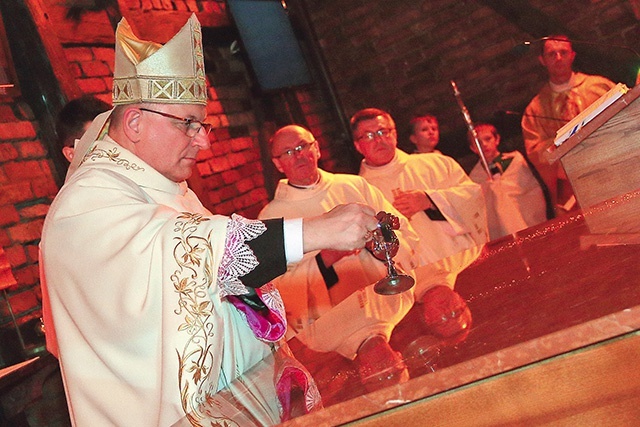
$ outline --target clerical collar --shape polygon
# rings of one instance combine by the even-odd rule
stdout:
[[[575,81],[576,73],[572,71],[572,74],[570,78],[567,82],[560,84],[555,84],[551,82],[549,82],[551,89],[555,92],[563,92],[568,90],[575,86]]]
[[[315,187],[316,186],[317,186],[321,179],[321,176],[318,172],[318,177],[316,181],[312,184],[308,185],[297,185],[290,183],[292,182],[287,181],[287,184],[295,188],[302,189],[310,189]]]

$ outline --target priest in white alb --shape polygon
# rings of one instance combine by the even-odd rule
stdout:
[[[429,246],[429,251],[419,251],[427,257],[422,259],[422,263],[433,262],[474,246],[483,244],[488,241],[488,233],[484,198],[481,187],[472,181],[456,161],[449,157],[438,153],[408,154],[397,148],[397,136],[395,122],[389,113],[375,108],[368,108],[355,113],[350,121],[355,147],[363,156],[359,174],[369,182],[379,188],[398,210],[407,217],[420,238],[421,244]]]
[[[285,302],[290,335],[296,334],[308,346],[317,351],[335,351],[347,358],[355,359],[366,340],[379,335],[378,349],[384,348],[392,360],[394,354],[388,346],[388,340],[394,327],[413,305],[413,292],[405,292],[398,295],[378,295],[373,290],[373,285],[388,273],[384,263],[367,250],[347,251],[322,250],[306,254],[301,262],[289,267],[288,272],[274,281]],[[342,203],[361,203],[400,218],[400,226],[396,233],[400,246],[394,260],[397,268],[409,274],[418,264],[418,238],[408,222],[377,189],[356,175],[330,173],[319,168],[320,150],[318,142],[309,130],[297,125],[289,125],[278,129],[269,141],[273,163],[286,176],[278,184],[273,200],[258,214],[261,219],[278,217],[291,218],[317,216]],[[310,328],[319,319],[320,323]]]

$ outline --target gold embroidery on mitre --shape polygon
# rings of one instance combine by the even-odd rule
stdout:
[[[206,80],[200,23],[193,14],[179,32],[163,46],[156,43],[138,39],[132,31],[127,21],[123,18],[116,31],[115,69],[112,93],[114,105],[128,104],[141,102],[202,104],[206,106],[207,100]]]

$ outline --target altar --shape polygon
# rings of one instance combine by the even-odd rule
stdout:
[[[624,203],[636,203],[640,190],[629,194],[615,203],[603,203],[573,215],[555,219],[467,251],[421,274],[432,274],[433,282],[451,286],[466,302],[471,314],[465,334],[453,342],[430,337],[415,319],[421,307],[417,302],[395,329],[389,344],[403,355],[410,377],[407,381],[393,382],[374,391],[363,386],[353,364],[337,354],[316,352],[306,349],[295,337],[288,343],[298,359],[314,375],[325,408],[291,419],[281,424],[287,426],[470,425],[631,425],[640,418],[640,373],[636,367],[640,344],[640,245],[599,240],[585,246],[584,237],[593,233],[585,219],[594,209],[625,209]],[[258,366],[241,380],[243,387],[219,393],[225,405],[236,405],[237,417],[233,419],[242,425],[254,419],[245,403],[253,399],[251,387]],[[455,266],[448,274],[443,274],[442,266]]]

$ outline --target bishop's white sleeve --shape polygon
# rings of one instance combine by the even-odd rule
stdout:
[[[285,219],[283,224],[284,234],[284,241],[285,253],[287,264],[299,262],[302,258],[304,254],[303,249],[303,222],[302,218],[297,218],[295,219]]]

